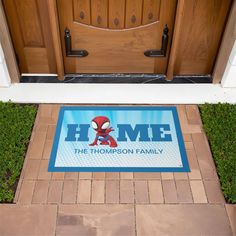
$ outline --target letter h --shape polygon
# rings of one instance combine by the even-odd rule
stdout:
[[[68,128],[67,137],[66,136],[65,141],[84,141],[89,141],[88,132],[88,130],[90,126],[89,124],[83,124],[79,125],[80,129],[78,130],[77,131],[78,125],[76,124],[68,124],[67,127]],[[78,134],[79,136],[77,140],[76,140],[76,136]]]

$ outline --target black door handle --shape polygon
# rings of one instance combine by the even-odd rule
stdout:
[[[166,55],[168,43],[168,39],[169,37],[168,35],[169,29],[167,25],[165,25],[165,27],[163,31],[162,39],[162,43],[161,48],[160,50],[148,50],[144,52],[144,55],[148,57],[165,57]]]
[[[65,33],[64,37],[65,41],[66,56],[69,57],[85,57],[89,55],[88,51],[84,50],[72,50],[71,41],[71,37],[70,30],[67,28],[66,27],[64,31]]]

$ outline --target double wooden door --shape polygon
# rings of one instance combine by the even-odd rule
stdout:
[[[65,73],[166,73],[167,64],[169,60],[175,75],[206,75],[212,73],[232,0],[121,0],[2,0],[16,55],[21,73],[58,73],[62,80]],[[175,19],[176,20],[175,39],[172,39]],[[170,31],[163,38],[163,30],[167,31],[166,24]],[[151,55],[156,54],[163,57],[148,57],[147,51]],[[182,20],[179,24],[178,18]],[[170,61],[170,50],[172,56]]]
[[[176,0],[58,0],[57,5],[59,20],[61,40],[63,49],[63,54],[65,73],[161,73],[165,74],[166,70],[171,43],[176,7]]]

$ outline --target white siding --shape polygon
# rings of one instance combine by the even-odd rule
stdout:
[[[236,42],[235,40],[234,46],[231,52],[229,59],[227,63],[227,66],[222,79],[221,83],[223,87],[236,87]]]

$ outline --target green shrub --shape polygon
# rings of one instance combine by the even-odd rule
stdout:
[[[231,203],[236,203],[236,105],[226,104],[206,104],[200,106],[200,110],[203,122],[204,128],[207,134],[213,155],[216,165],[222,188],[222,190],[227,201]]]
[[[4,103],[0,102],[0,202],[13,202],[14,194],[19,176],[23,165],[25,155],[36,113],[37,109],[35,105],[23,105],[8,103]]]

